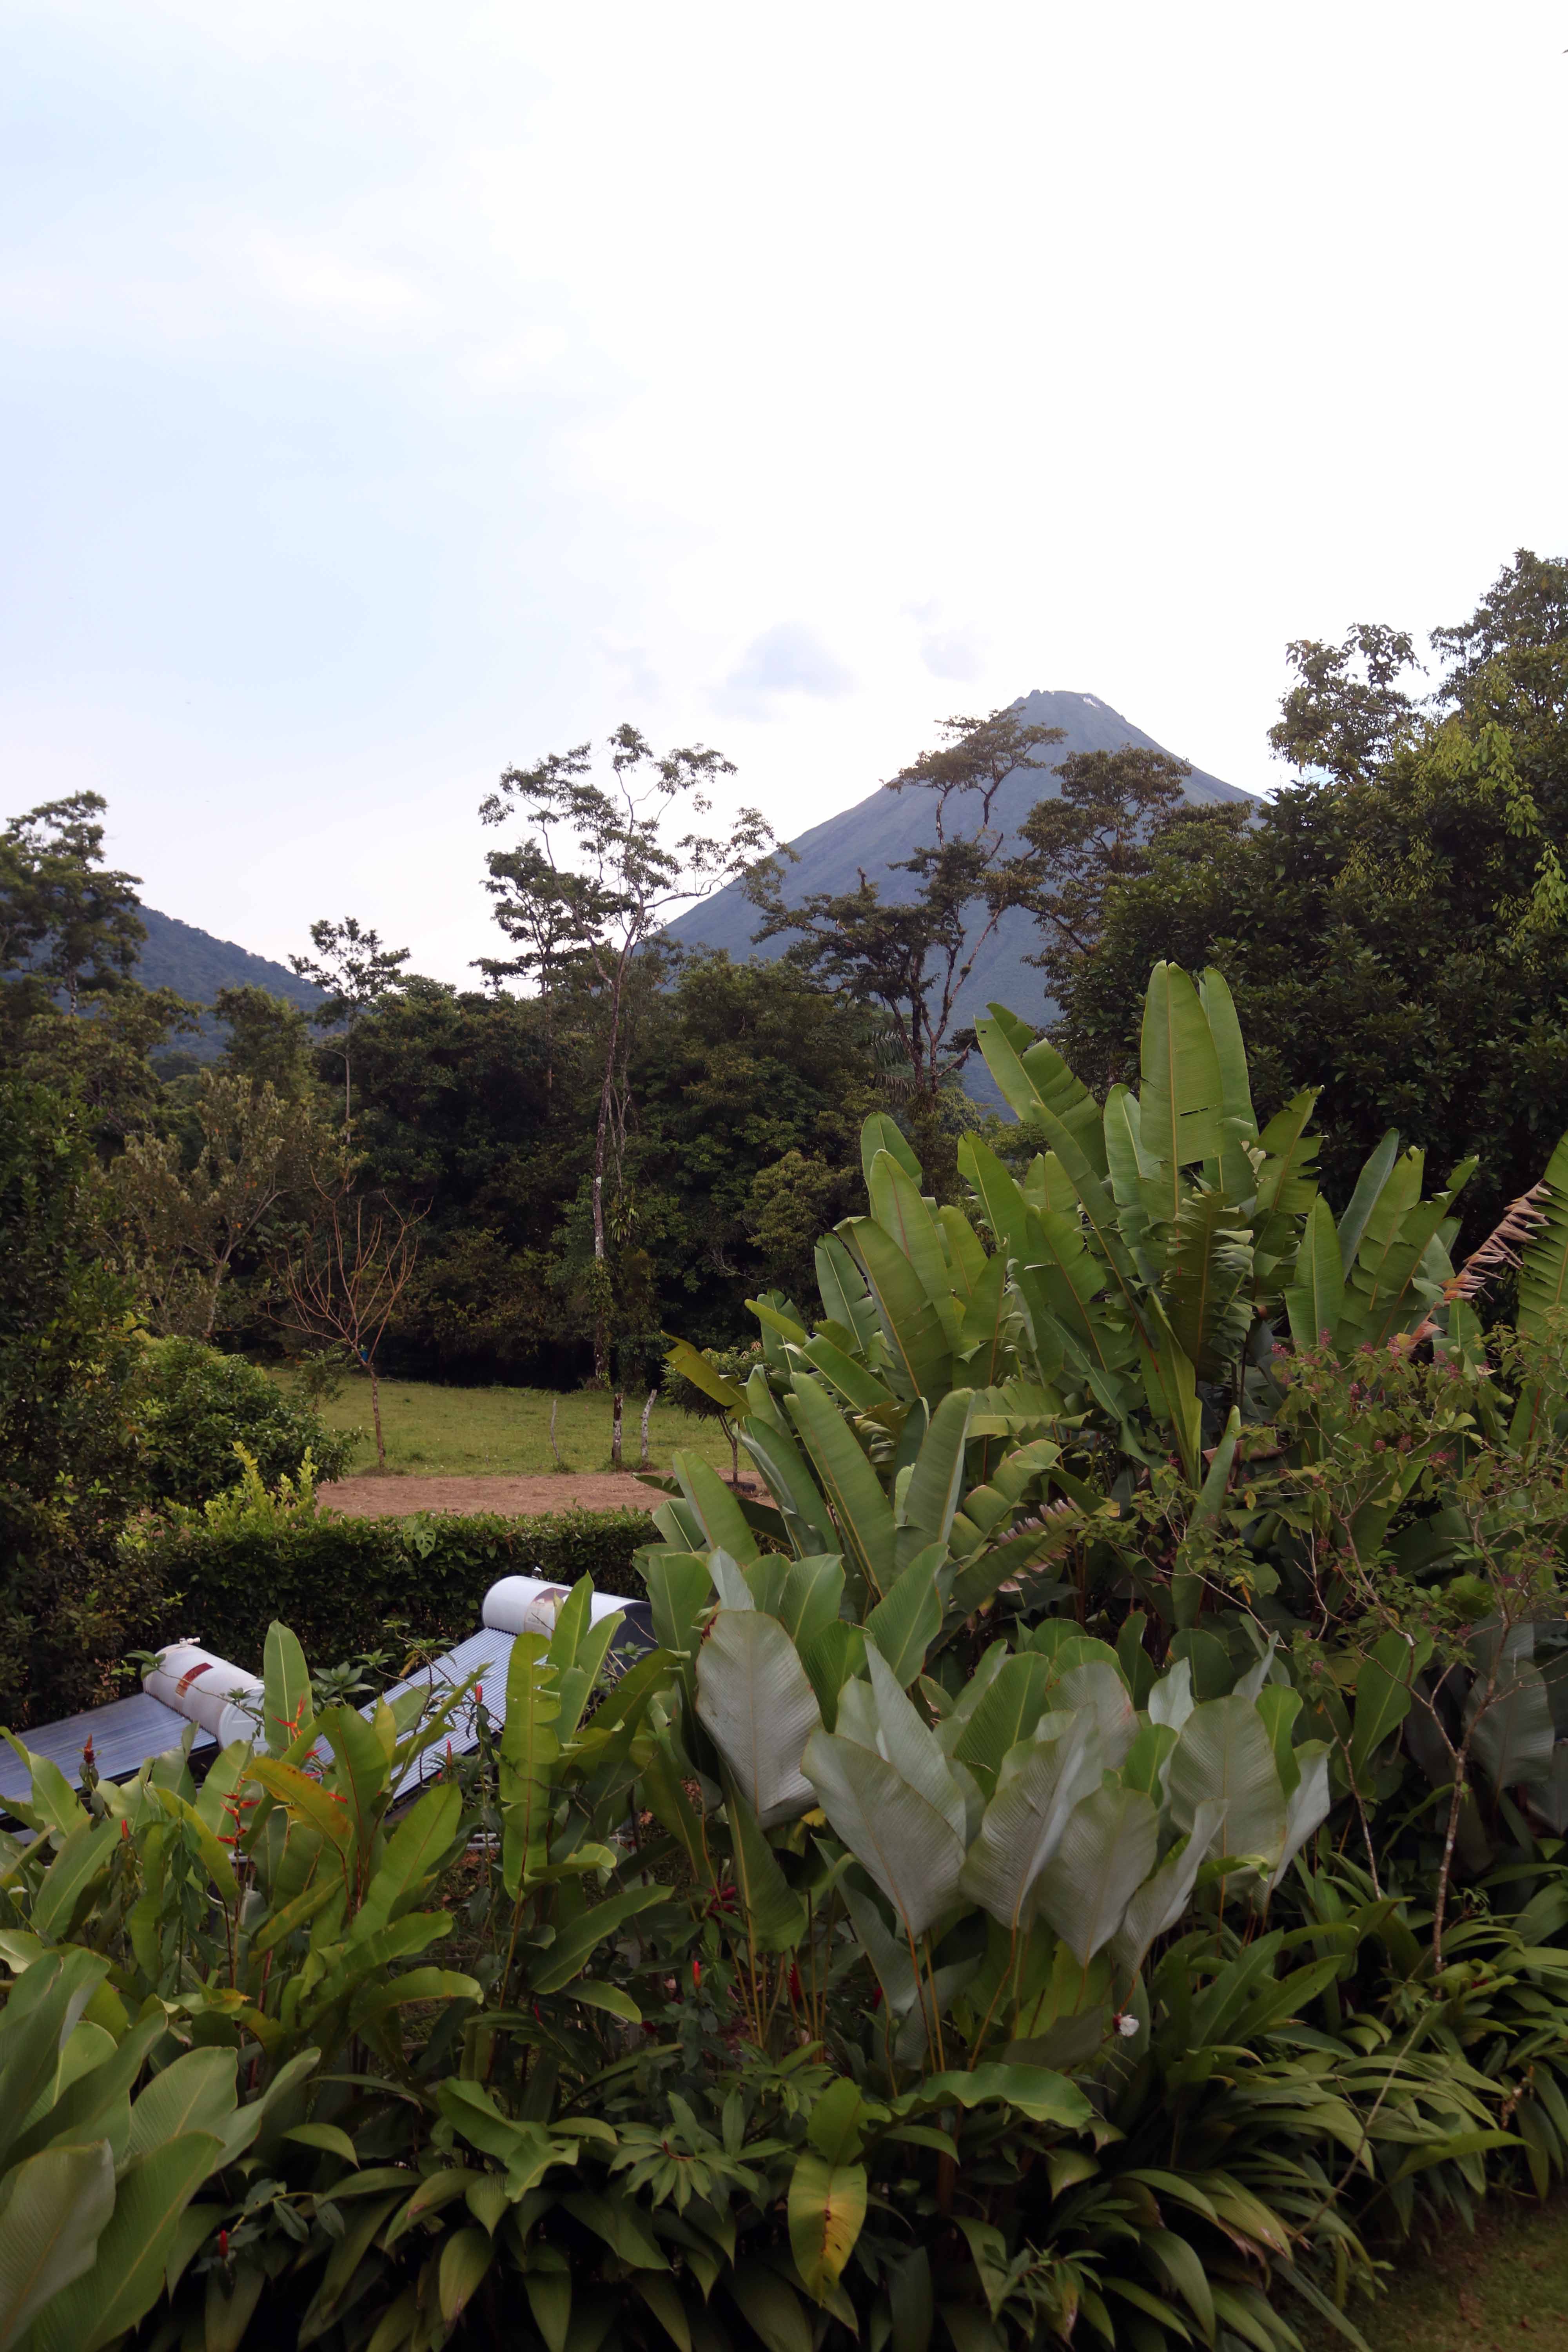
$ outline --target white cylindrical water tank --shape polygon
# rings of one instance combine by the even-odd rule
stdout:
[[[237,1740],[264,1747],[262,1726],[263,1681],[193,1643],[168,1645],[158,1653],[159,1665],[142,1677],[145,1692],[209,1731],[222,1748]]]
[[[569,1597],[570,1588],[517,1575],[503,1578],[488,1590],[482,1606],[482,1622],[487,1628],[517,1635],[531,1633],[552,1635],[558,1612]],[[589,1605],[590,1622],[596,1622],[626,1608],[625,1596],[593,1594]]]

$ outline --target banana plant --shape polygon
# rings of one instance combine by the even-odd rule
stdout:
[[[886,1113],[868,1119],[861,1139],[868,1213],[845,1220],[816,1252],[821,1313],[814,1318],[776,1294],[752,1301],[765,1354],[742,1392],[688,1347],[675,1350],[682,1369],[726,1406],[767,1491],[763,1504],[739,1497],[695,1456],[679,1454],[656,1518],[670,1556],[689,1560],[721,1548],[744,1573],[774,1550],[842,1570],[845,1619],[858,1628],[935,1618],[947,1639],[1005,1584],[1045,1572],[1117,1508],[1070,1461],[1099,1444],[1135,1471],[1174,1456],[1194,1525],[1217,1522],[1244,1416],[1267,1415],[1279,1397],[1270,1367],[1276,1332],[1343,1350],[1429,1330],[1463,1338],[1475,1315],[1454,1289],[1452,1207],[1470,1167],[1424,1200],[1422,1155],[1384,1139],[1336,1224],[1317,1187],[1310,1089],[1258,1128],[1236,1008],[1222,975],[1155,966],[1143,1012],[1139,1091],[1120,1085],[1099,1105],[1051,1045],[999,1006],[976,1026],[984,1054],[1008,1105],[1043,1147],[1020,1178],[973,1134],[958,1147],[970,1210],[931,1201],[908,1141]]]
[[[721,1551],[710,1561],[710,1611],[696,1634],[695,1716],[720,1759],[718,1783],[734,1834],[752,1846],[749,1885],[776,1889],[780,1948],[830,1964],[820,1884],[810,1917],[785,1869],[790,1822],[818,1816],[839,1853],[826,1866],[894,2030],[889,2063],[944,2067],[950,2032],[972,2065],[993,2042],[1009,2060],[1059,2066],[1104,2055],[1112,2016],[1127,2011],[1148,1950],[1184,1918],[1202,1879],[1220,1905],[1265,1905],[1330,1808],[1329,1746],[1297,1737],[1302,1702],[1267,1652],[1228,1694],[1196,1702],[1187,1657],[1145,1685],[1140,1707],[1118,1653],[1058,1620],[989,1646],[960,1694],[949,1695],[905,1654],[894,1664],[873,1625],[829,1661],[791,1596],[798,1564],[769,1586],[767,1561],[745,1570]]]

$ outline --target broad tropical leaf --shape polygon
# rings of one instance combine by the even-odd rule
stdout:
[[[1027,1924],[1036,1883],[1059,1845],[1074,1809],[1098,1782],[1105,1759],[1093,1719],[1087,1712],[1075,1719],[1055,1718],[1064,1724],[1058,1737],[1021,1743],[1005,1759],[994,1796],[987,1806],[963,1869],[963,1885],[964,1893],[1012,1932]]]
[[[1177,966],[1161,961],[1153,966],[1145,999],[1141,1044],[1141,1136],[1144,1151],[1162,1164],[1164,1218],[1173,1223],[1181,1197],[1180,1170],[1192,1162],[1219,1156],[1222,1139],[1219,1122],[1225,1108],[1222,1075],[1211,1032],[1191,977]]]
[[[100,2237],[115,2208],[114,2159],[107,2138],[91,2143],[47,2148],[16,2167],[0,2186],[0,2351],[15,2344],[47,2301],[93,2267]]]
[[[830,1824],[893,1905],[907,1935],[918,1938],[951,1907],[957,1895],[964,1845],[948,1819],[914,1789],[892,1763],[873,1749],[818,1729],[807,1743],[804,1767]]]
[[[803,1748],[822,1722],[817,1700],[796,1651],[783,1625],[762,1612],[721,1609],[713,1619],[697,1662],[698,1712],[763,1828],[805,1811],[812,1802],[812,1788],[800,1768]]]
[[[797,2155],[788,2190],[787,2214],[791,2250],[806,2291],[820,2304],[836,2286],[865,2221],[868,2200],[868,2180],[864,2167],[858,2163],[831,2163],[809,2147]]]
[[[1265,1857],[1271,1867],[1279,1855],[1287,1831],[1285,1801],[1267,1730],[1254,1703],[1233,1696],[1198,1704],[1184,1727],[1167,1769],[1166,1786],[1172,1814],[1181,1828],[1192,1831],[1203,1802],[1223,1803],[1226,1811],[1218,1850],[1226,1854]]]
[[[1542,1179],[1546,1189],[1541,1224],[1521,1249],[1518,1283],[1517,1329],[1525,1337],[1540,1340],[1547,1335],[1552,1321],[1568,1305],[1568,1137],[1567,1133],[1557,1142]]]

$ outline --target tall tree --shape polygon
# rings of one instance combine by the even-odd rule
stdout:
[[[60,991],[74,1013],[83,990],[110,991],[128,977],[147,933],[135,910],[138,877],[103,866],[105,800],[96,793],[86,792],[38,806],[8,822],[0,839],[0,971],[25,971],[44,989]]]
[[[938,723],[939,743],[884,782],[886,791],[929,793],[933,839],[892,866],[914,878],[909,897],[889,899],[862,868],[854,891],[812,894],[795,906],[785,901],[781,857],[761,861],[747,877],[747,894],[764,916],[757,938],[794,935],[789,960],[818,980],[882,1007],[890,1021],[909,1072],[912,1118],[932,1137],[922,1148],[929,1167],[942,1156],[934,1142],[942,1090],[962,1070],[973,1046],[973,1033],[954,1031],[958,1003],[981,950],[1008,908],[1020,903],[1029,883],[1029,861],[1021,862],[995,813],[998,795],[1011,775],[1051,765],[1040,753],[1062,739],[1062,730],[1025,723],[1010,706],[982,719],[955,717]]]
[[[226,1286],[242,1256],[266,1247],[291,1194],[297,1200],[307,1189],[312,1167],[324,1159],[331,1138],[306,1104],[282,1097],[269,1082],[208,1068],[197,1079],[194,1112],[201,1140],[194,1161],[188,1165],[178,1137],[149,1131],[132,1136],[108,1175],[108,1193],[122,1227],[124,1259],[138,1281],[154,1327],[162,1333],[211,1339],[218,1328]]]
[[[377,933],[351,916],[336,923],[325,918],[313,922],[310,933],[315,957],[291,956],[289,961],[297,974],[325,991],[325,1000],[310,1016],[319,1027],[340,1028],[344,1076],[344,1138],[352,1130],[352,1056],[358,1024],[387,995],[400,985],[398,975],[411,950],[384,949]]]
[[[1430,635],[1443,672],[1429,707],[1369,724],[1364,677],[1351,667],[1320,675],[1321,698],[1306,727],[1298,703],[1289,740],[1314,772],[1262,805],[1241,832],[1176,823],[1155,836],[1151,869],[1109,893],[1099,949],[1070,975],[1055,1037],[1077,1071],[1100,1087],[1136,1068],[1138,1013],[1151,965],[1161,957],[1226,973],[1248,1041],[1260,1115],[1303,1084],[1324,1087],[1322,1163],[1331,1183],[1345,1187],[1390,1125],[1445,1170],[1474,1152],[1482,1164],[1463,1196],[1467,1222],[1482,1225],[1534,1181],[1568,1098],[1568,905],[1557,848],[1568,836],[1568,565],[1521,551],[1468,620]]]
[[[1184,788],[1191,765],[1158,750],[1129,745],[1116,751],[1069,753],[1058,765],[1059,793],[1035,805],[1020,830],[1032,857],[1026,868],[1020,860],[1019,896],[1039,924],[1044,942],[1038,954],[1026,959],[1046,972],[1048,992],[1055,995],[1077,962],[1092,953],[1100,937],[1108,890],[1149,868],[1152,835],[1184,808]]]
[[[1381,624],[1358,624],[1338,646],[1304,638],[1287,646],[1287,661],[1296,678],[1282,699],[1280,718],[1268,732],[1275,754],[1302,772],[1318,772],[1345,784],[1366,781],[1410,735],[1416,720],[1417,705],[1400,682],[1416,665],[1413,637]]]
[[[712,813],[708,789],[716,778],[735,772],[719,751],[699,745],[658,754],[636,728],[623,723],[605,742],[609,777],[595,773],[591,743],[545,757],[531,769],[508,769],[479,811],[485,824],[500,824],[520,814],[531,831],[504,875],[491,862],[491,879],[506,885],[497,902],[509,937],[523,941],[521,961],[542,980],[554,974],[541,960],[570,952],[594,975],[602,1022],[602,1055],[592,1175],[595,1378],[613,1387],[613,1460],[620,1465],[624,1394],[613,1344],[617,1316],[608,1255],[612,1209],[605,1184],[621,1192],[628,1102],[624,1017],[634,960],[654,941],[674,907],[707,895],[750,867],[772,845],[772,832],[756,811],[743,808],[726,828],[670,835],[678,811],[701,821]],[[613,1218],[624,1223],[626,1205],[617,1198]]]

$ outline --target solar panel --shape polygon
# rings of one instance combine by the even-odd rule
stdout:
[[[189,1719],[142,1691],[24,1734],[23,1746],[55,1763],[74,1788],[81,1785],[83,1747],[90,1735],[96,1769],[101,1779],[118,1780],[133,1775],[144,1762],[177,1748],[190,1725]],[[8,1746],[0,1749],[0,1801],[27,1800],[31,1785],[27,1768]],[[216,1749],[212,1736],[198,1726],[192,1752]]]
[[[82,1785],[82,1751],[90,1735],[95,1767],[100,1779],[117,1780],[130,1778],[145,1763],[178,1747],[192,1720],[144,1690],[25,1734],[23,1746],[55,1763],[74,1789]],[[473,1676],[483,1692],[485,1710],[495,1728],[504,1723],[506,1676],[515,1633],[489,1624],[382,1695],[390,1702],[415,1689],[426,1690],[434,1706]],[[655,1645],[648,1603],[595,1595],[595,1614],[602,1616],[601,1599],[625,1610],[626,1621],[616,1637],[615,1651],[647,1651]],[[15,1752],[0,1743],[0,1805],[27,1799],[31,1786],[27,1770]],[[449,1737],[453,1753],[468,1753],[479,1744],[473,1693],[455,1707]],[[446,1738],[405,1774],[397,1793],[416,1786],[441,1768],[446,1757]],[[218,1748],[211,1731],[197,1724],[191,1754],[210,1759]],[[371,1716],[377,1702],[373,1699],[360,1713]],[[238,1683],[254,1683],[255,1677],[238,1675]]]

